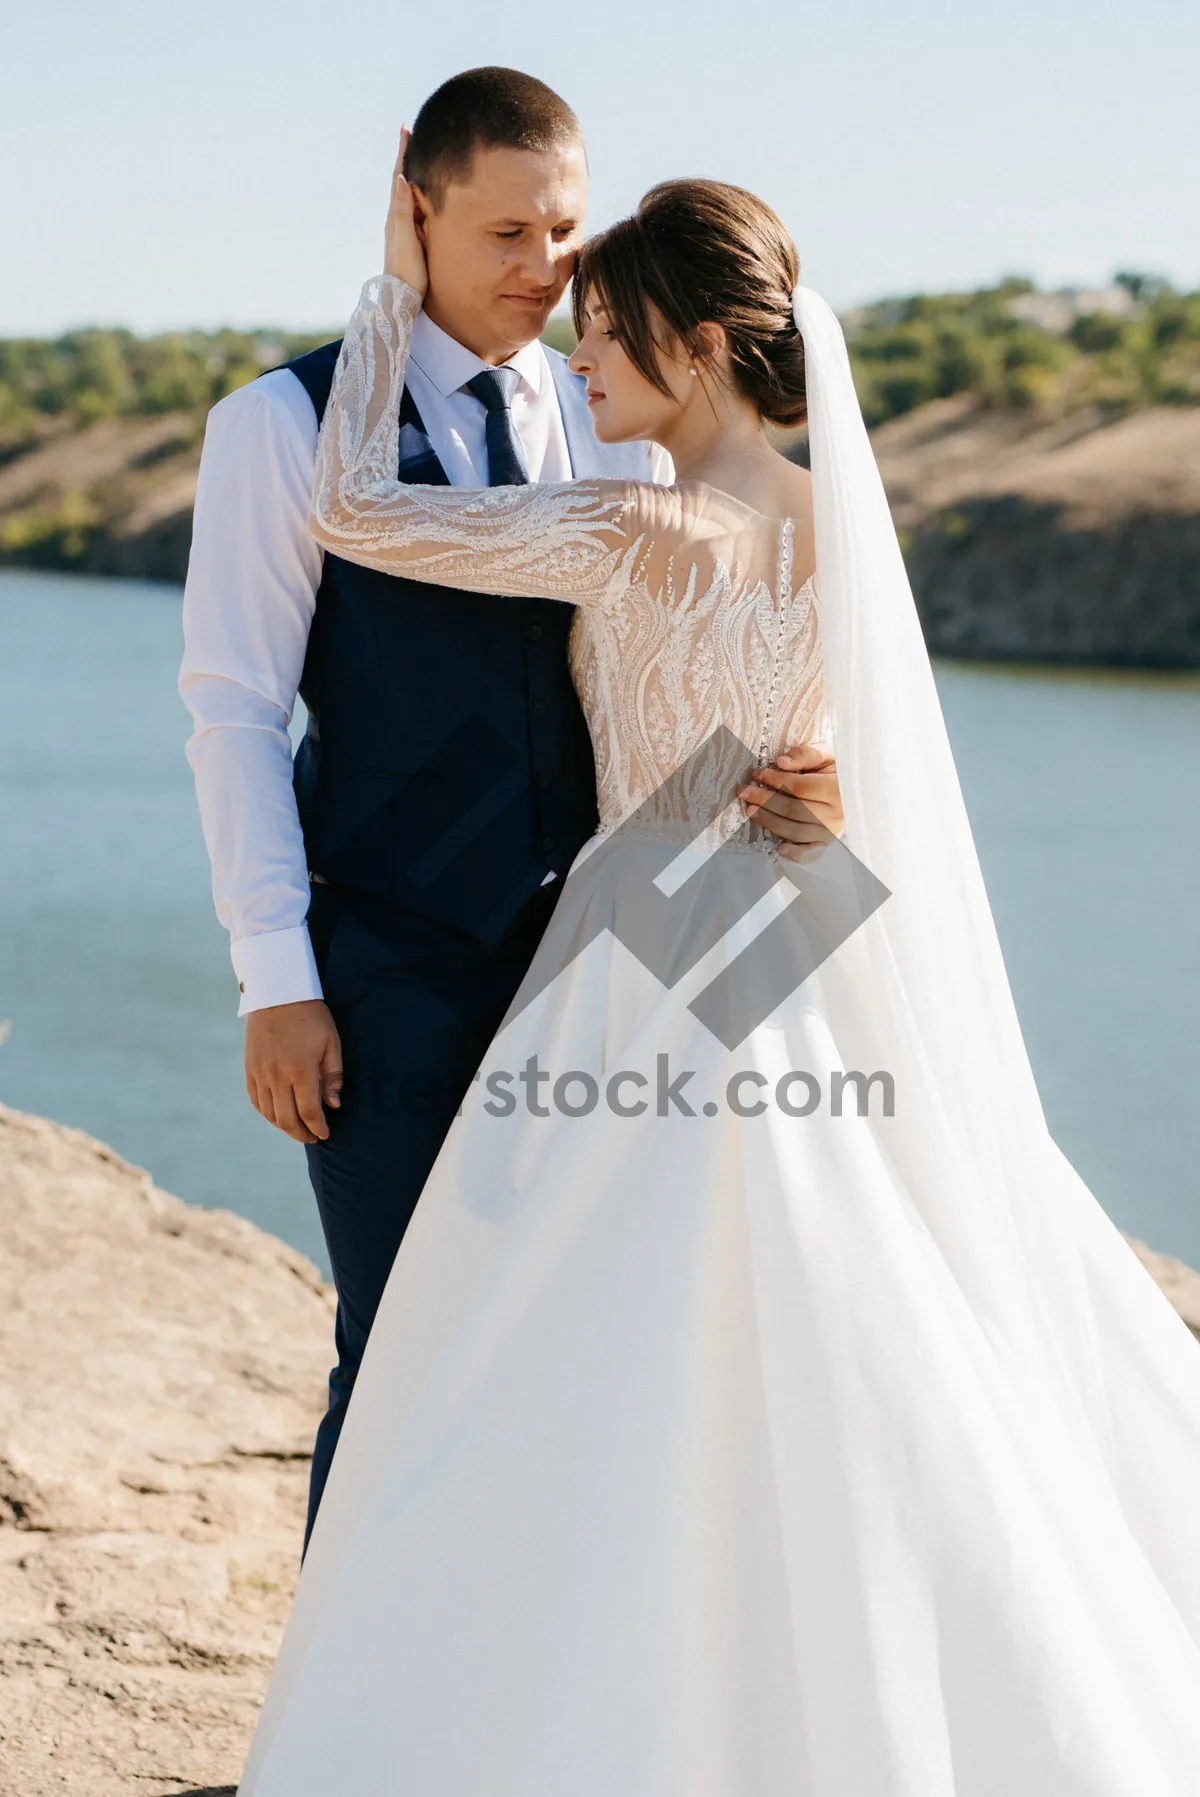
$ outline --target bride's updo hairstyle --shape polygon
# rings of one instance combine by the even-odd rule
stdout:
[[[782,426],[798,426],[806,417],[804,349],[793,315],[792,294],[799,278],[799,260],[793,240],[773,210],[745,189],[711,180],[673,180],[650,189],[633,214],[587,242],[581,251],[572,292],[575,330],[582,337],[589,312],[603,310],[618,341],[641,374],[661,392],[670,393],[659,366],[659,352],[676,339],[688,355],[702,363],[709,351],[700,327],[709,322],[724,327],[737,389],[768,420]]]

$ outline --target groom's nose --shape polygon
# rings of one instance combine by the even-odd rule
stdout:
[[[527,256],[523,260],[522,271],[531,282],[546,288],[553,286],[561,277],[564,263],[564,246],[547,234],[544,238],[530,239]]]

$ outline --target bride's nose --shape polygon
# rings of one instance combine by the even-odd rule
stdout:
[[[571,371],[580,375],[587,375],[595,366],[595,358],[591,351],[588,332],[581,340],[568,359],[568,365]]]

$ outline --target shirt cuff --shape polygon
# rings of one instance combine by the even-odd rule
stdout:
[[[238,1016],[271,1006],[323,998],[323,992],[307,927],[303,925],[294,928],[258,933],[231,943],[231,956],[241,995]]]

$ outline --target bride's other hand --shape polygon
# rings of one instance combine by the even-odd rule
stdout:
[[[428,287],[427,263],[420,232],[423,216],[418,191],[405,179],[404,168],[411,133],[406,125],[402,130],[399,150],[393,174],[389,207],[385,230],[384,273],[402,280],[423,297]]]
[[[811,858],[835,836],[840,836],[845,825],[835,762],[825,744],[810,743],[783,751],[772,765],[756,771],[749,782],[738,790],[749,819],[776,836],[780,857],[800,862]]]

